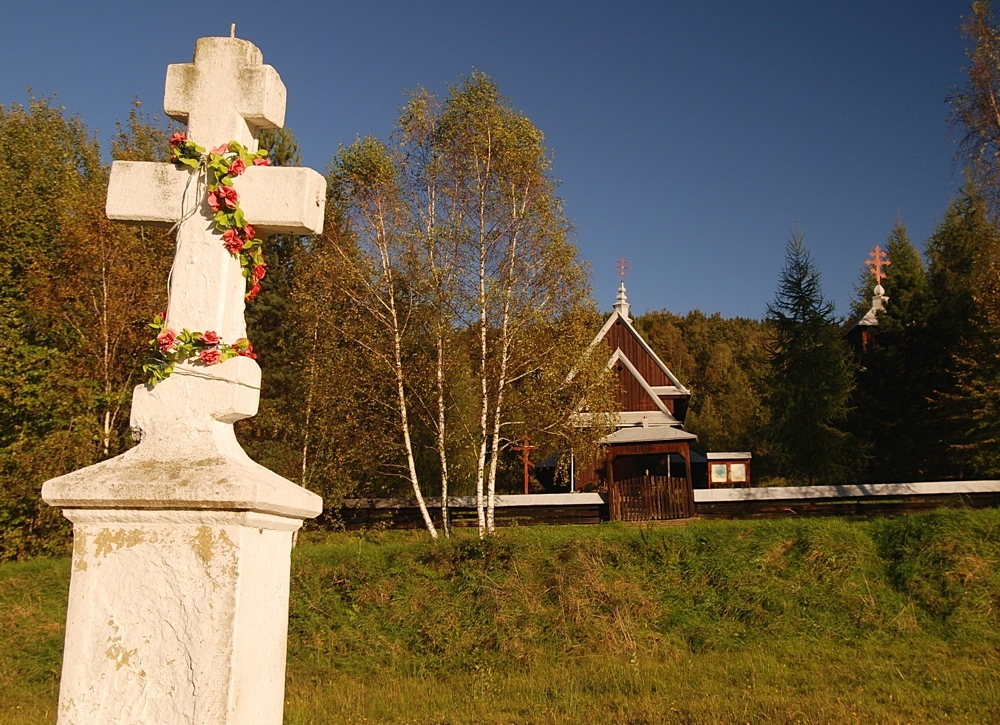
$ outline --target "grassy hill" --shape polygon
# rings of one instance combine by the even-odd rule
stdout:
[[[513,528],[482,544],[468,533],[437,545],[416,532],[306,533],[293,555],[286,722],[494,723],[569,723],[1000,722],[1000,510],[943,510],[923,515],[862,521],[838,519],[694,522],[687,526],[636,529],[617,526]],[[68,567],[67,560],[38,560],[0,567],[0,723],[54,722]]]

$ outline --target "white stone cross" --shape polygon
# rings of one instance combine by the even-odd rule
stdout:
[[[255,463],[240,447],[231,423],[256,413],[261,371],[252,358],[239,356],[216,365],[183,364],[154,388],[140,384],[132,396],[132,425],[142,433],[140,444],[115,457],[45,482],[43,500],[60,508],[74,526],[74,546],[58,717],[59,725],[90,723],[200,723],[278,725],[282,722],[290,560],[294,531],[323,510],[321,498]],[[216,331],[229,344],[246,335],[243,314],[246,285],[238,261],[225,248],[207,201],[201,172],[163,163],[114,163],[106,208],[112,219],[163,225],[179,223],[166,324],[177,330]],[[262,64],[261,52],[247,41],[231,38],[204,38],[197,41],[194,64],[169,66],[165,104],[168,113],[189,123],[189,139],[207,149],[235,140],[254,150],[257,130],[283,123],[285,91],[275,70]],[[320,232],[326,183],[315,170],[252,166],[234,180],[241,207],[258,234]]]
[[[227,344],[246,336],[243,305],[246,286],[238,259],[226,250],[213,222],[214,213],[208,205],[202,172],[165,163],[114,161],[108,192],[107,215],[114,220],[169,226],[179,222],[176,254],[172,271],[166,325],[176,330],[216,331]],[[188,124],[188,139],[209,150],[234,140],[256,152],[258,130],[283,126],[286,91],[275,69],[262,63],[262,52],[248,41],[234,38],[202,38],[197,41],[193,63],[168,66],[164,106],[168,115]],[[243,212],[259,238],[274,233],[313,234],[321,232],[325,197],[325,179],[312,169],[253,166],[233,181]]]

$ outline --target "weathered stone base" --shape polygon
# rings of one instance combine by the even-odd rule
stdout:
[[[254,361],[240,357],[207,369],[185,364],[155,388],[140,386],[133,395],[132,426],[140,432],[141,443],[120,456],[45,482],[42,499],[61,508],[74,525],[74,550],[58,721],[62,725],[148,724],[277,725],[282,721],[290,554],[294,531],[323,510],[321,498],[253,462],[238,444],[231,422],[256,413],[260,373]]]
[[[282,719],[288,600],[289,561],[293,534],[303,522],[299,519],[252,512],[148,510],[68,509],[64,513],[74,523],[74,549],[58,720],[60,724],[191,723],[280,723]]]

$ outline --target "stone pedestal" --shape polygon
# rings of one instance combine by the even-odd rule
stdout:
[[[86,510],[72,509],[64,512],[74,525],[74,552],[59,710],[59,723],[280,723],[282,719],[288,597],[289,559],[293,531],[302,521],[255,512]]]
[[[119,457],[47,482],[42,495],[49,504],[61,507],[74,525],[74,546],[59,714],[59,724],[121,723],[218,724],[281,723],[283,703],[290,553],[294,534],[304,519],[321,513],[321,499],[253,462],[237,444],[231,421],[255,413],[260,370],[251,359],[237,358],[212,368],[212,378],[194,366],[183,366],[155,388],[140,387],[135,390],[132,420],[143,436],[140,445]]]

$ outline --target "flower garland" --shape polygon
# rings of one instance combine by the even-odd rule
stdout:
[[[267,149],[252,153],[243,145],[235,141],[220,145],[206,154],[205,149],[187,139],[186,133],[173,133],[169,143],[173,163],[195,169],[204,166],[207,173],[207,199],[210,207],[215,213],[214,220],[218,231],[222,232],[223,244],[231,255],[238,257],[244,278],[250,281],[251,287],[245,296],[246,301],[252,301],[260,291],[260,282],[266,274],[266,264],[263,257],[261,240],[256,238],[253,226],[247,222],[239,204],[239,197],[233,186],[233,179],[243,173],[249,165],[265,166],[270,165]]]
[[[207,177],[207,202],[215,213],[214,222],[228,252],[239,260],[243,276],[252,286],[244,295],[247,302],[253,301],[260,291],[260,282],[266,274],[266,263],[263,257],[261,240],[256,237],[254,227],[247,222],[239,204],[239,197],[233,186],[233,179],[243,173],[249,165],[270,166],[267,149],[252,153],[243,145],[235,141],[220,145],[207,153],[204,148],[187,139],[186,133],[177,132],[168,140],[173,163],[196,169],[205,168]],[[166,313],[155,316],[150,326],[157,335],[149,342],[158,358],[142,366],[151,387],[164,380],[173,372],[175,364],[194,358],[197,364],[214,365],[239,355],[256,359],[252,345],[246,337],[229,344],[222,341],[215,331],[195,332],[184,329],[179,333],[165,326]]]
[[[208,366],[217,364],[234,357],[241,356],[257,359],[252,346],[247,338],[240,338],[231,344],[223,343],[215,331],[193,332],[186,329],[179,333],[165,326],[166,312],[156,315],[150,325],[157,335],[149,342],[160,358],[143,365],[143,371],[148,377],[149,384],[153,386],[167,378],[173,372],[175,364],[194,358],[195,362]]]

